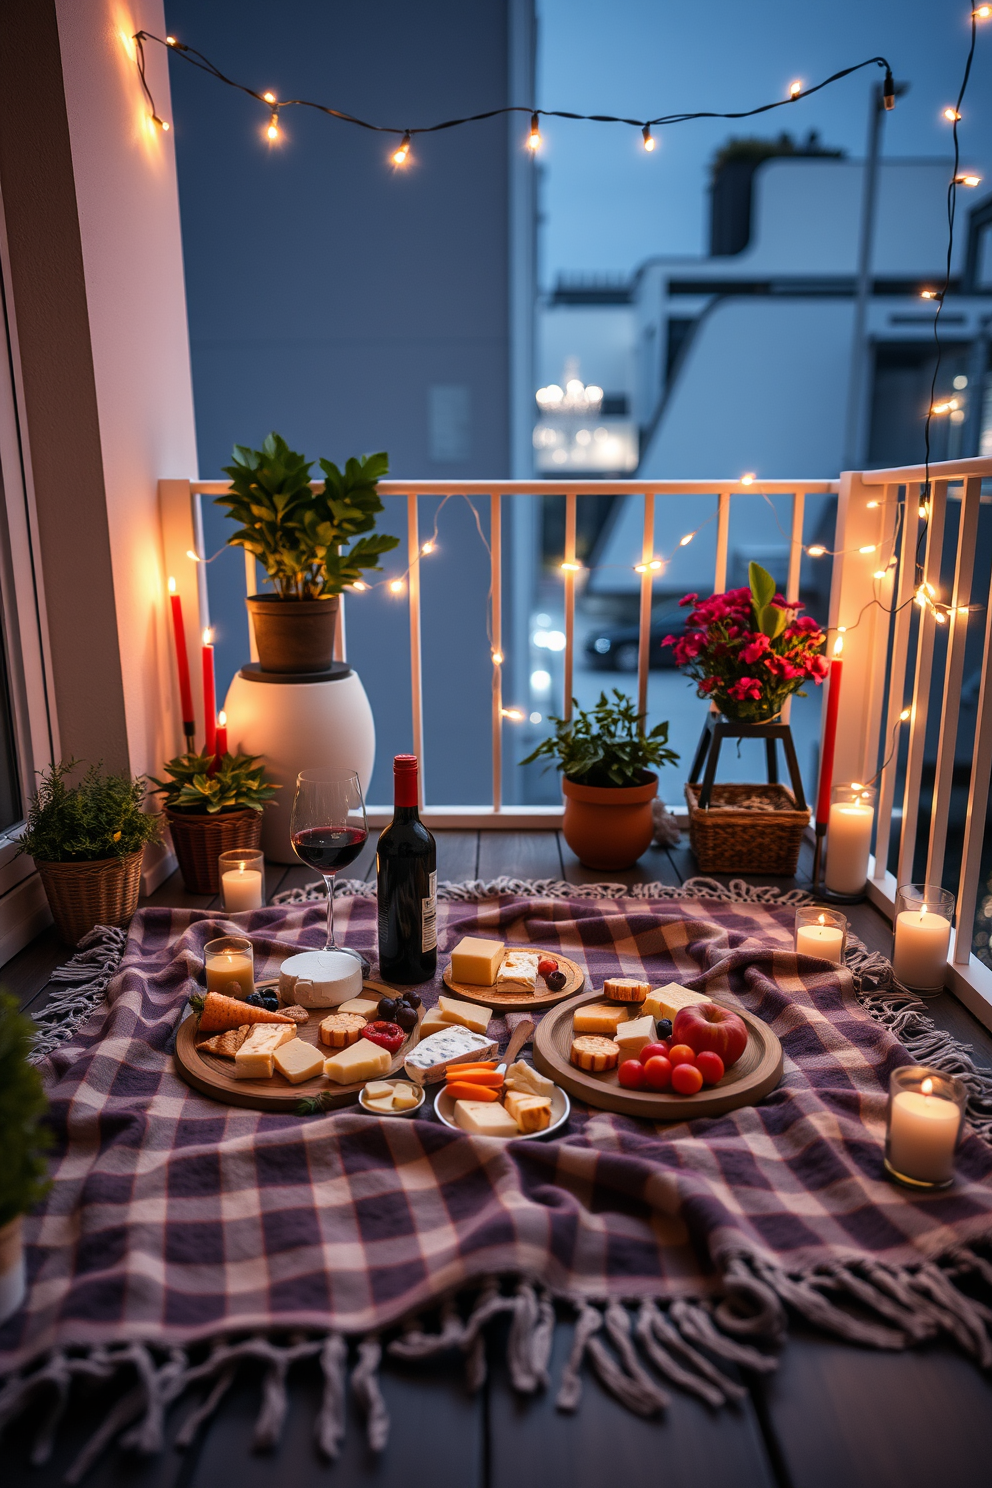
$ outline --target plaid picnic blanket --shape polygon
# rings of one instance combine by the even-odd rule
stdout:
[[[119,1374],[128,1391],[73,1470],[76,1479],[115,1435],[148,1451],[161,1445],[164,1407],[193,1385],[207,1393],[186,1423],[186,1440],[216,1405],[242,1358],[263,1359],[270,1370],[256,1440],[273,1441],[285,1407],[285,1370],[296,1358],[319,1356],[327,1381],[317,1437],[330,1457],[341,1445],[347,1338],[358,1348],[351,1380],[377,1447],[389,1428],[375,1373],[383,1348],[407,1360],[460,1348],[470,1384],[485,1374],[483,1326],[498,1314],[510,1315],[508,1364],[518,1389],[545,1387],[556,1303],[577,1310],[576,1342],[557,1393],[562,1409],[576,1408],[585,1361],[628,1406],[646,1415],[664,1408],[663,1378],[716,1404],[742,1394],[737,1369],[771,1369],[791,1310],[840,1337],[887,1349],[946,1334],[984,1366],[992,1364],[987,1293],[992,1287],[992,1147],[972,1130],[960,1147],[953,1189],[912,1195],[886,1181],[882,1164],[889,1072],[923,1054],[970,1083],[976,1128],[992,1131],[992,1091],[958,1044],[934,1030],[919,1005],[891,982],[886,962],[857,953],[855,972],[793,954],[793,908],[762,902],[723,902],[703,883],[696,894],[546,886],[452,887],[439,904],[440,951],[472,931],[561,950],[584,965],[593,986],[610,973],[677,981],[747,1008],[775,1029],[786,1054],[782,1084],[758,1106],[666,1127],[575,1105],[568,1133],[555,1140],[496,1141],[450,1131],[432,1119],[394,1120],[348,1111],[305,1118],[222,1106],[185,1086],[169,1050],[202,970],[204,942],[228,931],[251,935],[258,974],[271,975],[293,950],[322,943],[323,904],[301,902],[232,918],[180,909],[146,909],[135,916],[115,975],[115,937],[93,933],[93,1012],[42,1060],[56,1136],[50,1196],[26,1222],[30,1287],[26,1306],[0,1329],[0,1426],[40,1394],[62,1403],[74,1374]],[[340,899],[341,936],[375,960],[375,900],[361,893]],[[59,1409],[48,1414],[37,1456],[48,1452]],[[431,1006],[440,983],[420,989]]]

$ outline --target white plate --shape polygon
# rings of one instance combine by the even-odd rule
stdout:
[[[409,1117],[417,1114],[423,1107],[425,1100],[425,1088],[420,1086],[420,1100],[414,1105],[402,1110],[384,1111],[372,1108],[365,1103],[365,1086],[359,1093],[359,1104],[366,1113],[374,1116],[395,1117]],[[398,1077],[383,1076],[378,1078],[384,1081],[390,1079],[395,1083]],[[402,1083],[414,1084],[414,1082],[404,1079]]]
[[[552,1097],[551,1123],[547,1128],[535,1133],[518,1133],[516,1137],[501,1138],[501,1140],[511,1140],[520,1138],[533,1139],[544,1139],[552,1135],[567,1123],[570,1113],[570,1100],[566,1091],[556,1085]],[[446,1088],[443,1084],[435,1097],[434,1110],[439,1120],[448,1127],[457,1131],[463,1131],[454,1120],[454,1101],[448,1096]]]

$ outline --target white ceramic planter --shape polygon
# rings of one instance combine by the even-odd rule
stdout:
[[[296,778],[306,768],[335,768],[355,770],[366,793],[375,759],[375,727],[367,696],[358,674],[352,670],[342,677],[317,681],[284,680],[278,677],[263,682],[243,672],[236,673],[225,699],[230,747],[264,757],[268,775],[283,787],[262,815],[262,847],[267,858],[284,863],[299,863],[291,847],[289,828]]]
[[[26,1295],[26,1276],[22,1237],[22,1218],[19,1216],[0,1229],[0,1323],[13,1315],[23,1303]]]

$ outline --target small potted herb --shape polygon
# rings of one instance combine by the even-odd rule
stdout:
[[[126,926],[137,909],[143,846],[159,837],[159,819],[143,810],[146,788],[144,781],[124,773],[104,774],[94,765],[74,785],[67,782],[79,762],[71,760],[55,764],[41,774],[37,792],[30,803],[25,830],[18,842],[18,851],[32,856],[39,872],[59,936],[73,946],[96,924]]]
[[[618,689],[613,689],[614,702],[603,692],[591,712],[582,711],[573,700],[575,711],[571,720],[550,719],[556,730],[520,763],[527,764],[543,756],[553,760],[561,773],[565,805],[562,830],[566,841],[582,863],[592,868],[613,870],[628,867],[645,851],[653,836],[652,802],[657,792],[657,776],[649,767],[678,762],[679,755],[667,746],[669,724],[663,721],[646,733],[644,726],[646,714],[638,714],[631,700]]]
[[[219,892],[218,857],[224,851],[259,847],[261,832],[261,813],[280,787],[266,780],[265,771],[257,756],[226,753],[216,762],[207,754],[186,753],[167,762],[164,768],[170,779],[163,781],[152,778],[155,793],[161,795],[175,850],[186,888],[192,893],[211,894]]]
[[[343,473],[331,461],[319,460],[325,483],[315,491],[310,486],[312,462],[291,449],[277,433],[271,433],[260,450],[235,446],[233,464],[224,470],[231,480],[231,492],[216,500],[240,526],[227,543],[244,548],[261,562],[276,591],[247,598],[262,670],[286,674],[318,673],[331,667],[340,594],[367,570],[379,570],[378,557],[398,546],[399,538],[374,532],[377,517],[384,509],[377,490],[377,481],[388,473],[388,457],[385,452],[347,461]]]
[[[22,1216],[35,1206],[48,1188],[44,1152],[50,1141],[50,1131],[42,1124],[47,1105],[39,1073],[28,1061],[35,1032],[32,1022],[20,1014],[15,999],[0,993],[0,1322],[13,1314],[23,1302],[26,1290],[22,1235]]]

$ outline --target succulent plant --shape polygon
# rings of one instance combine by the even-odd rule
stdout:
[[[150,776],[156,794],[163,796],[163,807],[200,814],[211,814],[248,808],[260,812],[269,804],[280,786],[266,781],[264,766],[258,763],[260,757],[241,754],[225,753],[211,774],[214,761],[206,752],[181,755],[167,762],[163,768],[171,779],[164,782]]]

